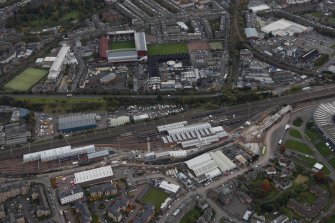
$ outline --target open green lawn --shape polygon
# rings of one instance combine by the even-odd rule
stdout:
[[[308,181],[308,177],[307,177],[303,175],[299,174],[294,180],[294,183],[297,184],[302,184]]]
[[[33,86],[40,80],[47,75],[48,72],[45,70],[33,68],[28,68],[25,70],[9,82],[4,86],[5,89],[17,91],[26,91],[30,89]]]
[[[212,50],[223,50],[223,46],[222,42],[216,41],[212,42],[207,43],[209,44],[209,48]]]
[[[149,203],[155,204],[154,205],[157,210],[158,209],[159,209],[161,205],[165,200],[168,196],[167,193],[156,188],[150,187],[150,189],[146,192],[141,201],[146,204]]]
[[[179,54],[187,54],[188,52],[188,48],[186,43],[167,43],[165,44],[158,44],[148,45],[148,54],[149,56],[160,55]]]
[[[324,14],[321,12],[311,12],[313,13],[308,13],[308,15],[313,16],[319,18],[323,16]]]
[[[313,154],[312,150],[305,144],[301,142],[293,140],[287,140],[285,143],[286,148],[302,153],[311,154]]]
[[[124,49],[134,49],[135,47],[135,42],[133,41],[118,41],[116,42],[109,42],[109,49],[113,50]]]
[[[289,131],[289,135],[296,138],[302,139],[302,136],[299,130],[291,128]]]
[[[313,168],[314,164],[318,161],[313,157],[307,157],[303,155],[299,156],[294,158],[295,162],[296,162],[301,165],[309,168]]]
[[[330,164],[331,164],[334,169],[335,167],[335,157],[333,158],[328,161],[329,163]]]
[[[316,196],[310,192],[308,191],[304,191],[306,192],[303,192],[299,195],[298,200],[304,203],[305,202],[309,204],[310,205],[314,204],[315,200],[316,200]]]
[[[180,223],[192,223],[196,222],[198,218],[202,215],[202,212],[200,208],[197,207],[193,209],[185,214],[181,220]]]
[[[325,220],[324,218],[322,222],[325,223],[334,223],[335,221],[335,215],[332,216],[328,217],[325,218]]]
[[[326,157],[332,154],[332,153],[331,149],[327,146],[326,145],[324,142],[320,142],[316,144],[315,145],[316,149],[325,157]]]

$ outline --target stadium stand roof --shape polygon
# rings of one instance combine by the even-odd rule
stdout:
[[[159,188],[160,188],[173,193],[177,193],[180,188],[180,186],[172,183],[170,183],[166,181],[162,181],[159,186]]]
[[[58,121],[58,130],[63,131],[65,130],[78,128],[88,126],[94,126],[96,125],[96,121],[95,114],[93,113],[90,113],[86,114],[79,114],[68,116],[64,116],[59,118]]]
[[[124,61],[137,60],[138,58],[137,51],[133,49],[121,49],[117,50],[111,50],[107,52],[108,57],[108,61],[113,62],[120,62]]]
[[[85,183],[97,180],[106,178],[107,177],[112,177],[113,175],[113,171],[111,166],[106,166],[102,167],[80,172],[74,174],[75,178],[75,183],[78,184]]]
[[[315,109],[314,116],[314,120],[317,126],[323,133],[326,138],[327,139],[331,141],[334,146],[335,144],[335,101],[331,101],[333,102],[328,102],[322,103]]]
[[[135,42],[136,50],[139,51],[147,51],[146,39],[145,34],[144,32],[135,32],[134,34]]]

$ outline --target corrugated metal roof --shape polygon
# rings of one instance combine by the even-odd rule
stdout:
[[[58,128],[61,132],[62,131],[69,129],[78,128],[87,126],[96,125],[95,113],[91,113],[87,114],[82,114],[67,116],[58,118]]]
[[[113,176],[113,171],[111,166],[106,166],[104,167],[98,168],[80,172],[74,174],[75,178],[75,183],[78,184],[92,181],[102,179],[104,178]]]

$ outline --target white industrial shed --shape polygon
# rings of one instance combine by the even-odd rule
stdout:
[[[261,28],[261,31],[265,33],[272,33],[275,37],[276,35],[281,36],[292,36],[295,34],[303,33],[304,32],[310,29],[309,28],[309,27],[304,26],[288,20],[284,19],[280,19]]]
[[[247,8],[254,13],[256,13],[262,11],[266,11],[271,9],[268,5],[264,4],[260,4],[262,5],[252,6]]]
[[[167,131],[172,129],[181,128],[185,126],[186,124],[187,126],[187,121],[181,121],[183,122],[178,122],[170,124],[159,126],[157,128],[159,132],[162,132]]]
[[[185,163],[188,167],[194,174],[197,178],[199,182],[202,182],[208,179],[213,178],[220,175],[221,173],[217,165],[210,155],[206,153],[192,159],[185,162]]]
[[[160,188],[172,193],[177,193],[179,191],[180,187],[181,186],[171,183],[170,183],[166,181],[162,181],[159,186],[159,188]]]
[[[224,154],[219,150],[218,151],[212,152],[209,153],[211,157],[215,162],[218,166],[221,171],[222,172],[224,173],[228,171],[236,168],[236,165]]]
[[[172,143],[176,143],[180,144],[183,148],[196,147],[207,145],[211,144],[211,143],[219,141],[220,139],[228,136],[227,132],[223,128],[222,126],[212,127],[210,123],[206,122],[187,125],[187,122],[178,122],[162,126],[158,126],[158,132],[167,132],[168,135],[160,137],[165,144]]]
[[[60,159],[73,156],[82,154],[86,154],[95,152],[95,147],[94,145],[90,145],[88,146],[80,147],[71,149],[73,148],[70,146],[58,147],[58,148],[46,150],[38,152],[25,154],[23,156],[23,162],[28,162],[40,160],[43,162],[48,161]]]
[[[102,167],[89,170],[80,172],[74,174],[75,178],[75,183],[77,184],[81,184],[88,183],[93,181],[102,180],[113,176],[113,171],[111,166],[104,166],[106,167]]]

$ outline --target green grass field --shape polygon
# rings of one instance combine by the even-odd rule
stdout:
[[[296,151],[301,153],[312,154],[313,154],[312,150],[305,144],[301,142],[293,140],[287,140],[285,143],[285,145],[288,149]]]
[[[4,86],[5,89],[17,91],[26,91],[28,90],[44,77],[46,76],[48,72],[45,70],[33,68],[28,68],[25,70],[9,82]]]
[[[115,42],[110,42],[109,45],[109,49],[113,50],[124,49],[134,49],[135,47],[135,42],[133,41],[119,41]]]
[[[196,222],[198,218],[202,215],[202,212],[200,208],[197,207],[193,209],[184,215],[180,222],[181,223],[192,223]]]
[[[296,138],[302,139],[302,136],[300,132],[296,129],[291,128],[289,131],[289,135]]]
[[[326,145],[324,142],[320,142],[316,144],[315,145],[316,149],[325,157],[326,157],[332,154],[332,153],[331,149],[327,146]]]
[[[145,194],[141,200],[142,202],[146,204],[150,203],[154,204],[155,208],[158,209],[159,209],[161,205],[165,200],[168,196],[167,193],[156,188],[150,187],[150,188]]]
[[[332,167],[335,168],[335,157],[333,158],[328,161],[329,163],[329,165],[330,163]]]
[[[209,48],[212,50],[223,50],[224,48],[222,43],[218,41],[214,41],[216,42],[209,42],[208,45],[209,43]]]
[[[295,178],[294,183],[297,184],[302,184],[308,181],[308,177],[307,177],[303,175],[300,174]]]
[[[148,45],[148,54],[149,56],[160,55],[179,54],[184,54],[188,53],[187,43],[167,43],[165,44],[158,44]]]

